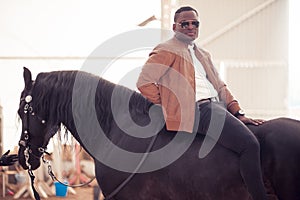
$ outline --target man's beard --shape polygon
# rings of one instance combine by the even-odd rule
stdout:
[[[175,31],[175,37],[181,41],[185,42],[185,43],[189,44],[193,43],[193,42],[195,39],[187,35],[177,31]]]

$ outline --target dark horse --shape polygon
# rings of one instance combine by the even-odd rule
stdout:
[[[19,161],[23,168],[33,170],[40,166],[40,160],[51,137],[56,134],[62,124],[89,153],[94,158],[96,169],[96,178],[103,192],[107,199],[132,200],[237,200],[249,200],[249,195],[239,172],[239,159],[237,155],[217,144],[204,158],[199,158],[199,150],[203,141],[203,137],[196,133],[194,134],[170,132],[165,129],[164,125],[145,129],[151,122],[151,117],[160,118],[150,109],[156,107],[139,94],[125,87],[116,85],[94,75],[88,73],[76,71],[61,71],[38,74],[37,78],[33,82],[31,72],[24,67],[24,74],[25,88],[22,93],[18,113],[22,121],[22,133],[19,143]],[[300,200],[300,125],[299,121],[286,118],[279,118],[268,121],[259,127],[248,126],[256,135],[261,145],[262,169],[268,191],[281,200]],[[175,143],[174,148],[163,153],[155,154],[165,147]],[[152,129],[160,130],[156,133],[145,136],[145,132]],[[187,145],[189,146],[182,152],[175,147]],[[130,129],[130,120],[139,127]],[[100,131],[92,127],[96,121],[100,127]],[[130,130],[137,130],[137,135],[129,134]],[[93,109],[95,109],[95,121],[91,118],[94,114]],[[177,158],[172,155],[179,154]],[[97,85],[93,90],[93,84]],[[137,137],[141,134],[145,137]],[[177,140],[177,136],[183,140]]]

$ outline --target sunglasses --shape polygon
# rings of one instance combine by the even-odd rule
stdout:
[[[184,21],[182,22],[176,24],[178,24],[182,27],[180,28],[187,29],[191,23],[193,27],[194,28],[198,28],[200,23],[199,21]]]

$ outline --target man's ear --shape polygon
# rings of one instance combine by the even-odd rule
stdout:
[[[173,28],[172,28],[175,33],[176,30],[176,23],[173,23]]]
[[[30,90],[32,86],[32,81],[33,83],[32,79],[32,75],[31,72],[28,68],[24,67],[22,68],[24,69],[23,76],[25,85],[25,89],[28,90]]]

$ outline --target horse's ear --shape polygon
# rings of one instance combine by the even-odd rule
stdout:
[[[24,71],[23,74],[25,86],[25,90],[26,89],[30,90],[32,86],[32,77],[31,72],[28,68],[24,67],[23,66]]]

